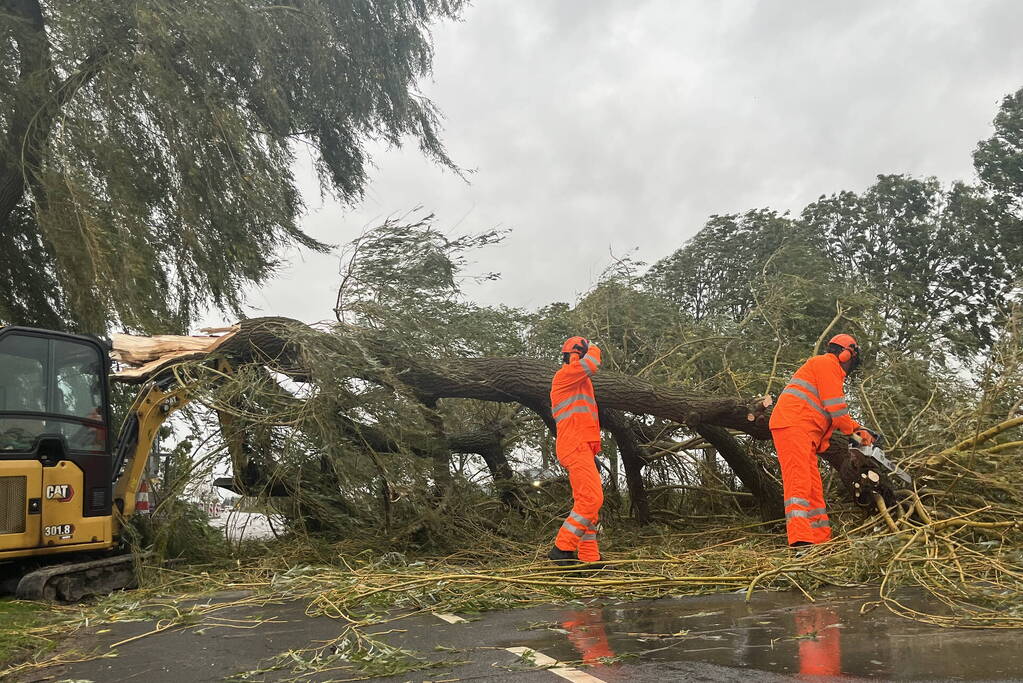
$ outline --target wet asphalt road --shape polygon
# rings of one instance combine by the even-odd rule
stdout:
[[[704,681],[774,681],[813,676],[817,680],[1013,680],[1023,674],[1023,652],[1018,634],[1012,631],[938,629],[899,618],[878,608],[861,615],[861,606],[873,599],[870,591],[843,590],[809,603],[798,593],[757,593],[748,606],[741,595],[730,594],[600,605],[555,605],[474,615],[417,614],[370,630],[383,642],[409,650],[438,666],[378,681],[503,680],[554,683],[570,679],[580,683],[683,680]],[[325,617],[306,617],[304,604],[288,603],[279,605],[228,607],[196,626],[154,634],[116,648],[117,656],[32,673],[19,681],[143,681],[150,683],[221,681],[241,672],[254,672],[242,680],[269,681],[291,680],[314,681],[352,679],[351,671],[308,672],[299,668],[253,673],[276,655],[333,641],[342,630],[338,622]],[[73,642],[75,648],[108,651],[110,644],[153,630],[154,622],[142,621],[88,629]],[[550,664],[554,659],[569,668],[541,669],[536,664]],[[522,647],[538,653],[519,656]]]

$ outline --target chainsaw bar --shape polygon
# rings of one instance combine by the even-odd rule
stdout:
[[[902,480],[906,484],[912,484],[912,479],[907,473],[896,466],[892,463],[881,449],[875,446],[862,445],[857,448],[864,456],[878,465],[888,474],[896,476]]]

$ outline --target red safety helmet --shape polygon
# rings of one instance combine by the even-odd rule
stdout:
[[[837,355],[839,362],[843,363],[858,357],[860,350],[855,338],[848,334],[838,334],[829,340],[829,346],[835,346],[840,347],[841,351]]]
[[[561,349],[561,353],[569,353],[579,350],[574,347],[579,346],[585,349],[588,347],[589,343],[586,339],[580,336],[573,336],[565,341]]]
[[[571,353],[579,353],[581,357],[586,354],[589,344],[588,340],[580,336],[573,336],[565,341],[561,349],[563,363],[569,363]]]

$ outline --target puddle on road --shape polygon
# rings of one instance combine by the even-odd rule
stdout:
[[[816,603],[809,603],[798,593],[757,593],[748,606],[743,595],[730,594],[657,601],[558,612],[550,634],[528,642],[528,646],[559,659],[596,663],[603,657],[642,653],[640,658],[623,660],[628,663],[679,662],[702,662],[738,668],[800,675],[969,680],[1017,678],[1023,675],[1023,651],[1018,630],[941,629],[894,616],[881,607],[861,616],[860,605],[875,599],[876,593],[844,590],[819,596]]]

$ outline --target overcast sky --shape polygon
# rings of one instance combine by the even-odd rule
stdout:
[[[309,213],[303,225],[316,238],[340,245],[387,217],[421,206],[438,216],[437,226],[462,234],[501,226],[513,230],[504,244],[479,254],[477,271],[500,271],[503,279],[470,288],[478,302],[535,308],[556,300],[574,302],[609,264],[612,252],[652,262],[671,253],[700,228],[709,215],[765,207],[796,212],[822,194],[866,188],[878,172],[936,176],[944,182],[972,179],[971,151],[989,127],[1001,97],[1023,86],[1023,0],[856,0],[686,1],[590,0],[479,0],[464,13],[464,20],[435,28],[435,76],[423,89],[443,111],[447,149],[458,165],[475,170],[468,183],[424,160],[414,144],[401,150],[371,149],[376,164],[364,203],[351,209],[321,198],[309,170],[302,170]],[[294,252],[277,279],[248,298],[254,314],[288,315],[310,322],[330,318],[337,278],[337,257]]]

